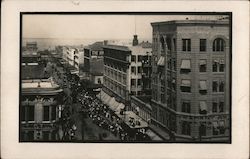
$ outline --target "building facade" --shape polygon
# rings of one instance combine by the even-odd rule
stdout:
[[[144,60],[147,60],[152,55],[151,51],[153,50],[149,47],[144,47],[140,45],[132,46],[108,45],[103,46],[104,52],[104,86],[103,90],[108,94],[116,98],[123,103],[130,105],[130,97],[134,95],[140,95],[144,94],[143,83],[143,77],[146,73],[144,75],[143,68]],[[145,83],[145,90],[146,88],[146,81]]]
[[[104,44],[104,42],[95,42],[95,43],[84,48],[84,71],[86,74],[85,76],[89,79],[91,78],[91,74],[103,74],[103,70],[104,70],[103,66],[104,66],[103,60],[103,56],[104,52],[102,47]]]
[[[221,141],[229,141],[230,131],[230,86],[230,62],[231,58],[230,51],[230,29],[228,20],[187,20],[181,21],[172,21],[152,23],[153,31],[153,46],[152,69],[152,122],[156,125],[164,129],[172,135],[177,140],[197,141],[195,140],[206,141],[218,140]]]
[[[21,120],[20,127],[20,141],[40,141],[38,140],[47,141],[59,140],[58,132],[58,128],[56,123],[60,116],[60,109],[62,102],[62,94],[63,90],[50,79],[34,79],[30,80],[22,80],[22,92],[20,110],[20,116]]]

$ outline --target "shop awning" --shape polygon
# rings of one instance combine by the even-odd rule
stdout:
[[[120,110],[125,108],[125,105],[123,103],[119,103],[118,108],[117,106],[116,111],[120,112]]]
[[[190,60],[182,60],[181,67],[181,69],[191,69],[191,67]]]
[[[205,101],[200,101],[200,107],[201,111],[206,110],[207,110],[207,105]]]
[[[191,85],[191,84],[190,80],[182,80],[181,82],[181,86],[190,87]]]
[[[149,128],[146,132],[147,135],[154,141],[161,141],[164,139],[161,138],[151,130]]]
[[[79,74],[79,71],[77,70],[70,70],[70,73],[73,74]]]
[[[157,63],[158,66],[164,66],[165,64],[165,58],[162,56],[161,56]]]
[[[111,98],[107,104],[111,107],[116,103],[114,102],[116,102],[114,97],[111,97]]]
[[[217,60],[212,61],[215,63],[219,63],[219,61]]]
[[[207,90],[207,86],[206,81],[200,81],[200,90]]]

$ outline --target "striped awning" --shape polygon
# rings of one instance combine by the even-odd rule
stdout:
[[[207,110],[207,105],[205,101],[200,101],[200,107],[201,111],[206,110]]]
[[[207,90],[207,86],[206,81],[200,81],[200,85],[198,86],[200,86],[200,90]]]
[[[190,60],[182,60],[181,67],[181,69],[191,69],[191,65]]]
[[[158,66],[164,66],[165,64],[165,58],[162,56],[161,56],[157,63]]]
[[[200,65],[206,65],[206,60],[200,60]]]
[[[190,80],[182,80],[181,82],[181,86],[190,87],[191,85],[191,84]]]

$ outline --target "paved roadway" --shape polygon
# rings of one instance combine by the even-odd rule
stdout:
[[[105,132],[106,136],[101,138],[103,139],[101,140],[120,140],[119,137],[114,136],[112,133],[98,126],[94,123],[93,123],[91,118],[88,117],[84,118],[83,117],[81,111],[80,113],[81,108],[81,104],[79,103],[75,103],[71,105],[71,118],[74,122],[77,128],[76,132],[75,133],[75,139],[79,141],[86,141],[84,140],[91,141],[91,140],[94,141],[100,140],[100,134],[104,134]],[[51,65],[47,67],[48,73],[49,71],[57,83],[61,86],[63,86],[66,84],[67,86],[63,88],[65,94],[69,96],[71,96],[70,83],[69,81],[65,81],[59,77],[55,71],[53,71],[51,67],[53,65]],[[63,73],[63,69],[62,68],[58,68],[56,69],[60,71],[60,73]]]

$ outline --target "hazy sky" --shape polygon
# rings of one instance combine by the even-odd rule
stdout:
[[[186,19],[187,16],[190,19],[214,19],[214,17],[209,16],[188,16],[158,15],[95,15],[88,15],[84,14],[80,15],[42,15],[23,15],[23,38],[70,38],[93,39],[128,39],[132,37],[135,33],[135,23],[136,25],[136,34],[142,39],[151,39],[152,35],[152,28],[150,24],[151,22],[155,22],[181,19],[182,20]]]

